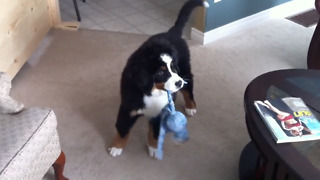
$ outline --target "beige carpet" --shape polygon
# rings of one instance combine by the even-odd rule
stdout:
[[[305,28],[286,20],[270,20],[255,27],[238,33],[205,46],[197,45],[194,41],[189,41],[192,57],[193,70],[195,77],[195,96],[198,107],[198,114],[189,120],[190,141],[183,145],[175,145],[168,136],[165,141],[164,154],[164,161],[158,161],[148,157],[146,144],[147,126],[147,119],[141,119],[133,129],[128,145],[122,156],[115,158],[110,157],[106,151],[106,147],[110,142],[115,132],[114,126],[119,104],[119,81],[121,72],[128,57],[148,36],[140,35],[99,31],[91,30],[80,30],[76,32],[57,30],[51,32],[46,41],[41,46],[34,57],[26,64],[13,81],[12,96],[21,101],[28,107],[32,106],[49,107],[55,111],[58,118],[58,130],[62,146],[67,158],[65,174],[71,180],[102,180],[106,179],[119,180],[145,180],[149,179],[162,180],[234,180],[238,178],[238,161],[242,149],[249,141],[245,123],[243,104],[243,95],[247,84],[255,77],[263,73],[274,70],[288,68],[306,68],[306,58],[307,50],[314,28]],[[177,101],[177,108],[181,110],[183,103],[180,95]],[[45,179],[54,179],[52,168],[47,174]]]

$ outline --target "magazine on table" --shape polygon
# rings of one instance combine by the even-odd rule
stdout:
[[[308,107],[301,98],[295,97],[286,97],[286,98],[261,101],[255,101],[254,104],[258,112],[268,128],[270,130],[273,137],[277,143],[296,142],[303,141],[316,140],[320,139],[320,123],[319,121]]]

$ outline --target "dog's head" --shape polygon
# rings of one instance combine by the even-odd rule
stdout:
[[[130,83],[135,85],[146,94],[150,94],[153,88],[154,89],[168,90],[172,92],[176,92],[184,86],[185,82],[178,74],[179,70],[178,63],[178,58],[177,51],[166,41],[156,41],[158,42],[152,41],[148,41],[131,56],[127,65],[127,69],[130,73]]]
[[[159,68],[156,71],[153,75],[154,85],[155,88],[159,89],[168,90],[172,92],[175,92],[182,88],[185,83],[185,81],[177,74],[179,70],[178,66],[177,66],[176,62],[173,62],[173,58],[170,55],[166,54],[160,54],[159,60],[161,61]]]

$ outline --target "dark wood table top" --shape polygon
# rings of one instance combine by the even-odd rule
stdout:
[[[261,75],[250,82],[246,89],[244,97],[244,103],[246,114],[246,122],[249,133],[252,140],[263,155],[268,159],[270,158],[278,162],[292,174],[297,178],[306,179],[320,179],[320,167],[314,164],[293,144],[295,143],[289,143],[277,144],[271,135],[269,131],[257,112],[253,104],[255,100],[263,100],[267,99],[268,90],[273,86],[280,89],[285,92],[290,96],[301,97],[309,107],[316,111],[320,112],[320,91],[315,91],[316,88],[310,86],[314,85],[320,87],[317,83],[318,79],[320,83],[320,70],[293,69],[288,70],[280,70],[271,72]],[[295,84],[291,83],[288,80],[299,82]],[[320,141],[317,141],[319,148]],[[320,149],[316,150],[320,153]]]

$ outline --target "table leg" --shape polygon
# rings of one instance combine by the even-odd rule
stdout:
[[[249,142],[244,148],[241,154],[239,164],[239,176],[240,180],[257,179],[261,179],[264,175],[264,162],[263,158],[253,142]]]

